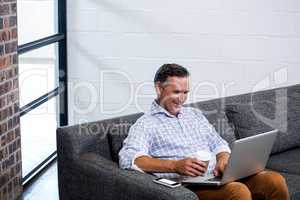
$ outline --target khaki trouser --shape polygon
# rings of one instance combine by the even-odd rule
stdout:
[[[203,186],[196,186],[189,188],[196,193],[200,200],[249,200],[253,199],[274,200],[288,200],[289,198],[288,188],[284,178],[279,173],[271,171],[264,171],[255,175],[242,179],[238,181],[229,183],[219,187]]]

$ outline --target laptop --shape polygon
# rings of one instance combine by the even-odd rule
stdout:
[[[237,140],[233,143],[231,155],[228,162],[227,166],[224,171],[222,177],[216,177],[212,174],[207,175],[203,176],[193,177],[181,177],[179,181],[182,183],[186,183],[194,185],[211,185],[218,186],[241,179],[260,172],[264,170],[270,154],[272,148],[278,132],[278,130],[272,130],[274,131],[267,132],[260,134]]]

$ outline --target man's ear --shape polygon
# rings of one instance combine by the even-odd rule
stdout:
[[[162,89],[161,84],[162,83],[158,82],[156,83],[155,84],[155,89],[158,97],[162,96],[161,95]]]

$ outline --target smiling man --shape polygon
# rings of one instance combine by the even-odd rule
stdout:
[[[222,139],[199,109],[187,107],[183,107],[188,95],[189,89],[189,72],[182,66],[175,64],[165,64],[157,70],[154,81],[157,97],[152,104],[149,113],[145,113],[130,129],[128,136],[124,141],[123,146],[119,154],[119,163],[121,168],[128,169],[134,169],[143,172],[152,173],[159,177],[173,177],[181,175],[192,176],[199,176],[205,173],[214,173],[215,177],[221,175],[226,167],[230,154],[230,149],[226,141]],[[212,199],[216,200],[227,199],[236,200],[240,199],[249,200],[257,197],[270,200],[284,200],[288,199],[288,190],[284,178],[278,173],[265,171],[248,178],[244,179],[238,182],[233,182],[217,188],[199,187],[194,190],[201,200]],[[208,166],[203,162],[193,156],[199,151],[211,154],[212,158]]]

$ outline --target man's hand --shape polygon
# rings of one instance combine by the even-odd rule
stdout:
[[[187,158],[173,162],[175,163],[174,167],[174,171],[182,175],[195,176],[199,176],[204,174],[206,170],[206,163],[196,159],[188,157],[189,158]]]
[[[216,157],[217,161],[214,171],[213,170],[214,176],[220,176],[224,171],[226,166],[227,166],[230,155],[228,152],[222,152],[218,154],[217,155]]]

